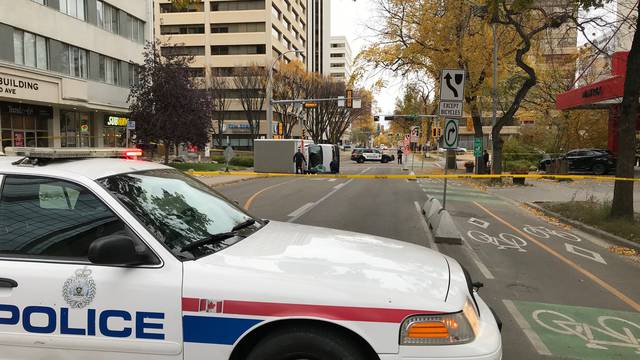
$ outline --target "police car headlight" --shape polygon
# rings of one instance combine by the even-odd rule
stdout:
[[[467,343],[473,341],[478,331],[479,323],[478,315],[471,300],[467,300],[462,311],[457,313],[438,315],[422,315],[410,317],[404,320],[401,327],[400,341],[400,345],[451,345]]]

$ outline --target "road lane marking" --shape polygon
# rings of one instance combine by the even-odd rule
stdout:
[[[548,348],[540,338],[537,333],[533,330],[527,320],[522,315],[518,310],[514,303],[511,300],[503,299],[503,303],[508,311],[525,334],[535,349],[540,355],[544,355],[551,356],[552,354]]]
[[[339,189],[345,186],[345,183],[341,183],[333,187],[335,189]]]
[[[313,201],[302,206],[288,215],[290,217],[296,217],[300,214],[306,211],[306,209],[313,206],[314,205]]]
[[[418,213],[420,220],[420,222],[426,234],[427,240],[427,244],[431,249],[439,252],[439,248],[437,244],[433,241],[433,239],[431,235],[431,230],[430,230],[425,218],[424,218],[420,204],[416,201],[414,201],[415,208]]]
[[[482,243],[495,245],[499,250],[510,249],[517,249],[518,252],[528,252],[523,248],[527,246],[527,242],[524,240],[512,234],[506,233],[502,233],[495,237],[487,234],[476,230],[472,230],[467,233],[467,236],[476,241]]]
[[[297,180],[299,179],[295,179],[272,185],[260,190],[255,193],[246,201],[244,205],[244,209],[249,210],[249,209],[256,198],[261,194],[267,191],[272,189],[292,182]]]
[[[576,255],[581,256],[594,261],[607,265],[607,264],[603,257],[599,253],[583,248],[567,243],[565,243],[565,247],[567,251]]]
[[[481,260],[473,248],[469,244],[466,240],[464,236],[461,235],[462,240],[464,245],[463,247],[466,251],[468,255],[474,263],[478,269],[486,279],[491,280],[496,279],[492,273],[488,268]]]
[[[497,220],[503,224],[549,253],[588,278],[617,298],[631,307],[637,312],[640,312],[640,304],[635,301],[619,290],[612,286],[589,271],[583,268],[579,265],[556,251],[547,245],[512,225],[507,221],[496,215],[483,206],[476,202],[474,204]]]
[[[327,180],[330,182],[334,182],[338,179],[334,178],[332,178]]]
[[[470,218],[468,221],[469,224],[475,225],[484,229],[487,229],[490,224],[489,222],[479,219],[474,218]]]
[[[315,202],[303,209],[297,214],[289,219],[288,222],[294,222],[314,208],[337,192],[342,188],[346,186],[351,183],[355,179],[351,179],[344,183],[343,183],[341,187],[334,187],[333,190]],[[360,172],[360,174],[363,174],[372,168],[368,167]]]

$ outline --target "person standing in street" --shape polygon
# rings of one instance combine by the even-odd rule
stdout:
[[[402,164],[402,162],[403,152],[401,148],[398,148],[397,153],[398,164]]]
[[[295,155],[294,153],[293,162],[295,163],[296,169],[296,174],[304,174],[303,167],[303,166],[306,162],[306,159],[302,153],[300,149],[299,148]]]
[[[490,159],[490,156],[487,150],[484,150],[483,159],[483,165],[484,171],[488,173],[488,167]]]

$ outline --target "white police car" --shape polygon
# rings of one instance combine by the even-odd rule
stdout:
[[[106,158],[126,153],[119,150],[22,149],[9,149],[0,159],[0,357],[8,359],[204,359],[297,360],[501,359],[501,336],[493,313],[472,288],[470,280],[455,260],[417,245],[362,234],[256,219],[205,185],[178,171],[152,162]],[[140,155],[135,151],[125,151],[128,156]]]

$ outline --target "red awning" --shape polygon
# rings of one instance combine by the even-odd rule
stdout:
[[[556,98],[556,106],[558,110],[583,109],[600,109],[609,108],[611,105],[620,104],[624,93],[624,87],[626,67],[626,63],[628,52],[618,52],[612,55],[612,77],[607,79],[559,94]]]

